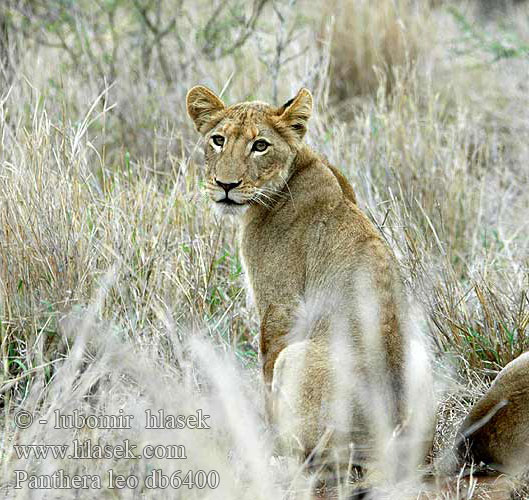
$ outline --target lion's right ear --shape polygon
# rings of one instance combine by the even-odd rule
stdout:
[[[219,122],[222,112],[225,108],[224,103],[216,96],[214,92],[203,86],[198,85],[190,89],[186,98],[187,111],[190,117],[193,121],[198,132],[204,134]]]

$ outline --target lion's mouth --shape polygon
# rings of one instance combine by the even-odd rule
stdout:
[[[239,216],[243,214],[248,207],[248,203],[246,202],[243,203],[237,202],[230,198],[226,197],[222,199],[217,201],[216,201],[213,207],[217,215],[224,216]]]
[[[217,201],[217,203],[223,204],[229,206],[235,205],[240,206],[244,204],[242,203],[240,203],[233,200],[227,197]]]

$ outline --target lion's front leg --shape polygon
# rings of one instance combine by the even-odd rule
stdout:
[[[282,305],[270,304],[267,308],[261,320],[259,346],[259,352],[264,382],[268,391],[271,387],[273,376],[274,366],[278,356],[287,345],[287,336],[291,328],[292,308]]]

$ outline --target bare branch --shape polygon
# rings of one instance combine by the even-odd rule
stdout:
[[[221,58],[231,54],[236,50],[245,44],[249,37],[254,31],[257,22],[266,4],[270,2],[270,0],[254,0],[252,8],[252,13],[243,29],[243,32],[238,37],[230,46],[223,48],[218,52],[214,53],[213,47],[215,42],[210,38],[206,43],[202,51],[211,61],[214,58]],[[217,19],[227,2],[221,2],[206,24],[205,33],[215,30],[215,35],[218,30],[213,28],[214,23]]]

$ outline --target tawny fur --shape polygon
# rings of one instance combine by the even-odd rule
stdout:
[[[215,205],[224,213],[240,216],[240,247],[244,265],[260,320],[260,354],[264,380],[269,391],[268,408],[282,435],[284,447],[304,459],[320,449],[322,456],[342,448],[348,455],[350,442],[354,444],[356,462],[364,462],[376,446],[377,432],[374,422],[384,419],[389,429],[387,437],[397,428],[406,424],[405,366],[408,347],[405,319],[407,307],[395,258],[377,230],[357,206],[354,191],[343,175],[302,142],[313,107],[309,90],[301,89],[295,98],[278,108],[259,102],[246,102],[227,107],[209,89],[199,86],[191,89],[187,97],[187,111],[205,140],[206,187]],[[270,144],[265,154],[256,154],[252,144],[263,138]],[[229,191],[230,205],[223,202],[228,195],[219,184],[241,184]],[[225,140],[222,146],[216,145],[219,135]],[[426,448],[432,435],[425,435]]]
[[[457,451],[460,458],[468,462],[472,461],[478,465],[482,463],[500,471],[513,474],[529,468],[529,353],[524,353],[504,367],[498,375],[489,389],[484,395],[473,407],[464,421],[459,431],[459,440],[457,444]]]
[[[421,499],[469,498],[469,491],[473,492],[471,498],[478,500],[509,500],[517,484],[514,475],[529,470],[529,353],[525,353],[505,366],[498,375],[489,389],[472,408],[458,430],[455,446],[443,460],[438,474],[425,483]]]

